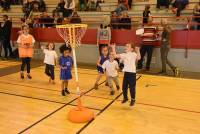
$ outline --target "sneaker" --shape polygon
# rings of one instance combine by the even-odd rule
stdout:
[[[122,103],[122,104],[127,102],[129,100],[127,99],[123,99],[121,103]]]
[[[116,92],[112,91],[111,90],[110,95],[114,95],[114,93]]]
[[[68,94],[70,94],[69,90],[68,90],[66,87],[64,91]]]
[[[135,102],[135,100],[133,99],[131,99],[130,106],[134,106]]]
[[[95,84],[94,86],[94,90],[95,88],[97,91],[98,87],[98,84]]]
[[[32,79],[32,77],[29,73],[27,76],[28,79]]]
[[[20,79],[24,79],[24,74],[22,72],[20,77],[22,78]]]
[[[66,96],[65,93],[64,89],[63,91],[62,89],[61,94],[62,96]]]
[[[117,90],[121,89],[120,88],[120,86],[118,85],[116,85]]]
[[[180,73],[179,68],[176,67],[174,70],[174,76],[177,77],[178,77]]]
[[[108,81],[107,83],[106,81],[105,86],[109,86]]]

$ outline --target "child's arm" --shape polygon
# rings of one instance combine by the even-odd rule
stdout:
[[[135,47],[135,51],[137,55],[136,59],[137,61],[141,59],[140,50],[140,48],[139,47]]]
[[[112,50],[113,53],[115,58],[121,58],[120,54],[117,54],[116,51],[116,47],[114,46],[116,46],[114,42],[111,46]]]
[[[99,67],[103,66],[100,64],[101,57],[99,57],[97,61],[97,66],[101,66]]]

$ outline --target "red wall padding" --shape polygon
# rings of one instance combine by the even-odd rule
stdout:
[[[171,47],[174,48],[181,48],[196,49],[200,49],[200,31],[194,31],[180,30],[176,30],[172,32],[171,37]],[[63,40],[58,34],[55,28],[34,28],[36,29],[32,29],[31,32],[37,41],[42,42],[56,42],[60,43],[64,42]],[[114,42],[117,44],[122,45],[131,42],[135,42],[137,45],[140,41],[140,39],[136,36],[135,31],[136,30],[112,30],[112,41],[110,42]],[[86,33],[82,39],[82,43],[85,44],[96,44],[97,29],[87,29]],[[19,28],[13,28],[12,31],[12,41],[16,41],[17,40]]]

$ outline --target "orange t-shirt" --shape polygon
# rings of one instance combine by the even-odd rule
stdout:
[[[33,55],[33,45],[35,42],[35,40],[33,36],[29,34],[28,35],[22,34],[18,37],[17,43],[19,44],[18,51],[19,49],[19,57],[21,58],[28,57],[32,57]]]

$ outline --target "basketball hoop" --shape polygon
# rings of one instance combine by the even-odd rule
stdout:
[[[68,24],[64,25],[57,25],[56,28],[58,33],[64,40],[67,46],[71,46],[73,55],[74,63],[75,76],[76,84],[76,90],[78,97],[77,107],[73,109],[72,108],[68,114],[68,119],[72,122],[76,123],[80,123],[87,122],[93,119],[94,117],[94,113],[90,110],[82,106],[80,96],[81,98],[81,93],[79,85],[78,71],[77,68],[76,55],[75,48],[79,47],[81,43],[81,40],[85,33],[87,28],[87,25],[85,24]]]

